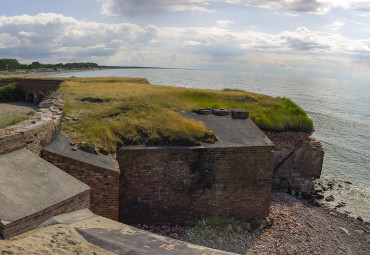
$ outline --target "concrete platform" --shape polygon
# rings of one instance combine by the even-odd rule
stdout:
[[[34,224],[37,224],[37,220],[43,219],[54,216],[54,213],[68,212],[87,206],[89,197],[81,194],[85,193],[89,196],[90,187],[81,182],[49,163],[45,161],[26,149],[22,149],[0,156],[0,228],[4,229],[8,226],[16,227],[13,225],[23,219],[32,219],[32,222],[24,223],[25,231],[31,229]],[[68,201],[65,206],[62,201]],[[43,211],[41,216],[36,214]],[[77,200],[73,199],[81,195]],[[35,216],[35,221],[31,218]]]
[[[64,134],[59,134],[51,144],[47,145],[44,149],[51,152],[73,159],[86,163],[117,172],[120,170],[116,166],[117,164],[113,158],[109,156],[93,155],[95,154],[88,153],[79,149],[73,151],[68,138]]]
[[[219,116],[211,114],[207,115],[202,115],[192,112],[188,113],[183,113],[186,117],[198,120],[204,122],[207,128],[215,133],[218,140],[215,144],[210,144],[204,143],[203,147],[255,147],[268,146],[272,143],[265,134],[249,119],[233,119],[230,115],[224,116]]]
[[[136,255],[159,255],[166,254],[189,255],[189,254],[196,255],[214,254],[221,255],[230,255],[235,253],[231,253],[200,246],[147,232],[128,225],[113,221],[106,218],[94,215],[86,209],[78,212],[57,216],[51,219],[48,224],[43,225],[64,224],[74,228],[82,237],[90,243],[112,252],[124,255],[125,254]]]
[[[200,146],[193,146],[193,148],[219,148],[242,147],[263,147],[270,146],[272,143],[270,139],[249,119],[233,119],[230,115],[224,116],[219,116],[211,114],[207,115],[203,115],[192,112],[185,112],[182,114],[186,117],[201,121],[205,124],[207,129],[214,132],[218,140],[214,143],[204,143]],[[188,147],[186,146],[157,146],[135,145],[128,145],[120,148],[120,150],[154,149],[172,148],[174,149]]]

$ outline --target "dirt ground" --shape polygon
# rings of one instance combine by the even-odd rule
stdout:
[[[34,110],[38,108],[38,107],[36,104],[24,102],[22,101],[14,101],[16,102],[0,103],[0,116],[11,115],[13,114],[19,116],[25,115],[32,110]]]

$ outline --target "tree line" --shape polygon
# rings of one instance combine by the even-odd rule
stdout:
[[[48,69],[86,69],[99,67],[99,65],[95,63],[89,62],[78,62],[68,63],[62,64],[64,63],[54,64],[44,64],[36,61],[31,63],[32,64],[22,64],[16,59],[0,59],[0,71],[15,71],[19,69],[39,69],[43,68]]]

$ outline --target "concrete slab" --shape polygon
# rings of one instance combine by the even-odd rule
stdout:
[[[68,225],[76,229],[78,233],[89,242],[106,250],[125,255],[131,254],[150,255],[174,254],[183,255],[203,255],[207,254],[228,255],[235,254],[196,245],[155,234],[143,230],[99,216],[91,217],[85,220],[72,221],[76,214],[76,213],[71,213],[55,217],[53,218],[62,217],[66,220],[64,224]],[[80,212],[77,212],[77,216],[87,215],[85,209]],[[74,222],[69,224],[68,222]]]
[[[249,119],[233,119],[230,115],[224,116],[219,116],[211,114],[207,115],[202,115],[195,113],[191,112],[189,113],[183,113],[186,117],[198,120],[204,122],[207,128],[215,133],[218,140],[215,144],[210,144],[204,143],[204,147],[252,147],[269,146],[271,142],[265,134]]]
[[[203,115],[191,112],[189,113],[183,113],[184,117],[195,119],[201,121],[206,125],[207,129],[212,131],[215,133],[218,140],[214,143],[204,143],[200,146],[193,146],[187,148],[218,148],[241,147],[263,147],[270,146],[272,143],[270,139],[249,119],[235,119],[230,116],[219,116],[211,114],[207,115]],[[186,146],[156,146],[134,145],[120,147],[120,150],[152,149],[158,149],[169,148],[174,149],[188,147]]]
[[[13,222],[40,211],[60,202],[84,192],[90,189],[87,185],[67,174],[53,165],[45,161],[31,152],[25,149],[21,149],[4,155],[0,155],[0,220],[6,222]]]
[[[95,155],[78,149],[75,151],[73,151],[68,138],[64,134],[59,134],[51,144],[47,145],[44,149],[51,152],[67,157],[86,163],[107,169],[114,171],[119,172],[118,166],[116,168],[117,163],[115,161],[112,157],[108,156]]]
[[[221,255],[234,254],[196,245],[157,235],[142,230],[131,228],[131,231],[127,231],[123,232],[119,230],[99,228],[83,229],[76,228],[77,232],[89,242],[95,245],[110,251],[115,252],[119,251],[119,255],[152,255],[156,254],[161,255],[167,254],[186,255],[192,254],[193,255],[197,255],[214,254]]]
[[[59,224],[64,224],[68,225],[72,223],[96,217],[97,216],[88,209],[83,209],[81,210],[75,211],[70,213],[58,215],[51,218],[41,224],[40,224],[38,228]]]

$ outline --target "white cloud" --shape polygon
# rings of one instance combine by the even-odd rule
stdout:
[[[17,38],[17,37],[10,35],[12,34],[4,33],[0,33],[0,50],[1,48],[5,49],[9,47],[16,46],[17,46],[21,43],[20,42]]]
[[[326,4],[320,2],[320,0],[278,0],[280,1],[272,0],[237,0],[239,1],[231,0],[220,0],[228,3],[235,4],[241,4],[249,6],[253,6],[262,8],[273,9],[293,11],[299,12],[318,13],[326,13],[330,7]]]
[[[366,12],[370,12],[370,2],[367,0],[277,0],[197,0],[96,0],[102,3],[102,14],[110,16],[130,16],[151,15],[163,12],[191,11],[206,12],[212,12],[217,10],[211,4],[221,3],[225,3],[237,5],[251,6],[261,8],[271,9],[283,11],[283,14],[291,16],[296,16],[298,12],[316,14],[323,14],[328,13],[331,9],[338,8],[348,9]]]
[[[349,9],[366,12],[370,12],[370,1],[366,0],[278,0],[280,1],[272,0],[217,0],[215,1],[226,2],[232,4],[242,4],[248,6],[252,6],[262,8],[282,10],[297,12],[302,12],[318,14],[324,14],[328,12],[332,9],[337,8]]]
[[[228,20],[217,20],[216,23],[217,27],[226,28],[230,27],[228,26],[235,23],[234,21]]]
[[[192,41],[186,41],[182,44],[185,46],[197,46],[201,44],[200,42]]]
[[[0,17],[0,48],[4,48],[0,52],[0,56],[14,56],[34,58],[57,55],[61,57],[76,54],[78,48],[79,55],[87,57],[113,54],[119,51],[122,47],[133,48],[141,44],[145,44],[156,37],[156,27],[153,26],[141,27],[137,25],[127,23],[117,24],[110,24],[80,21],[60,14],[50,13],[41,13],[35,16],[26,15],[9,17],[3,16]]]
[[[169,66],[188,67],[193,68],[220,65],[231,65],[242,66],[246,64],[259,66],[264,63],[286,69],[305,65],[297,63],[304,60],[306,65],[312,65],[313,70],[320,65],[316,62],[330,63],[337,59],[348,64],[370,66],[370,39],[354,40],[339,34],[335,31],[336,27],[340,27],[342,23],[334,23],[330,26],[335,30],[329,30],[325,33],[311,30],[304,27],[299,27],[295,30],[271,34],[256,31],[252,29],[240,32],[235,32],[224,27],[231,23],[228,19],[216,22],[222,26],[200,27],[157,27],[152,25],[144,27],[129,23],[111,24],[81,21],[58,14],[50,13],[42,13],[33,16],[26,15],[9,17],[0,16],[0,57],[13,57],[23,60],[51,62],[78,61],[91,61],[103,64],[120,65]],[[365,67],[357,70],[365,70]]]
[[[309,52],[314,53],[318,52],[334,54],[352,54],[360,51],[370,55],[369,40],[352,40],[336,33],[326,34],[312,31],[304,27],[299,27],[294,31],[286,31],[276,34],[264,33],[252,30],[241,32],[234,32],[225,28],[234,22],[227,20],[220,20],[216,22],[218,26],[210,27],[158,27],[151,25],[144,27],[129,23],[111,24],[81,21],[58,14],[50,13],[42,13],[35,16],[26,15],[10,17],[0,16],[0,47],[7,49],[10,53],[24,49],[28,51],[34,50],[36,55],[40,52],[51,55],[57,52],[64,52],[68,54],[76,48],[83,49],[91,54],[101,55],[105,53],[114,54],[123,49],[137,50],[154,46],[158,51],[170,49],[174,51],[181,50],[183,46],[188,50],[193,46],[195,51],[202,50],[210,55],[218,55],[222,53],[243,54],[243,50],[264,51],[274,51]],[[327,27],[336,30],[345,24],[342,22],[335,22]]]
[[[159,13],[165,11],[175,12],[178,11],[191,11],[210,12],[210,10],[205,7],[209,4],[207,0],[147,0],[97,0],[102,3],[102,14],[110,16],[131,16],[150,15]]]
[[[317,0],[320,1],[322,3],[327,5],[331,7],[329,8],[338,8],[349,9],[366,12],[370,12],[370,2],[367,0],[341,0],[343,1],[335,0]]]
[[[325,28],[330,30],[337,31],[341,29],[346,23],[344,22],[338,21],[336,21],[324,27]]]

